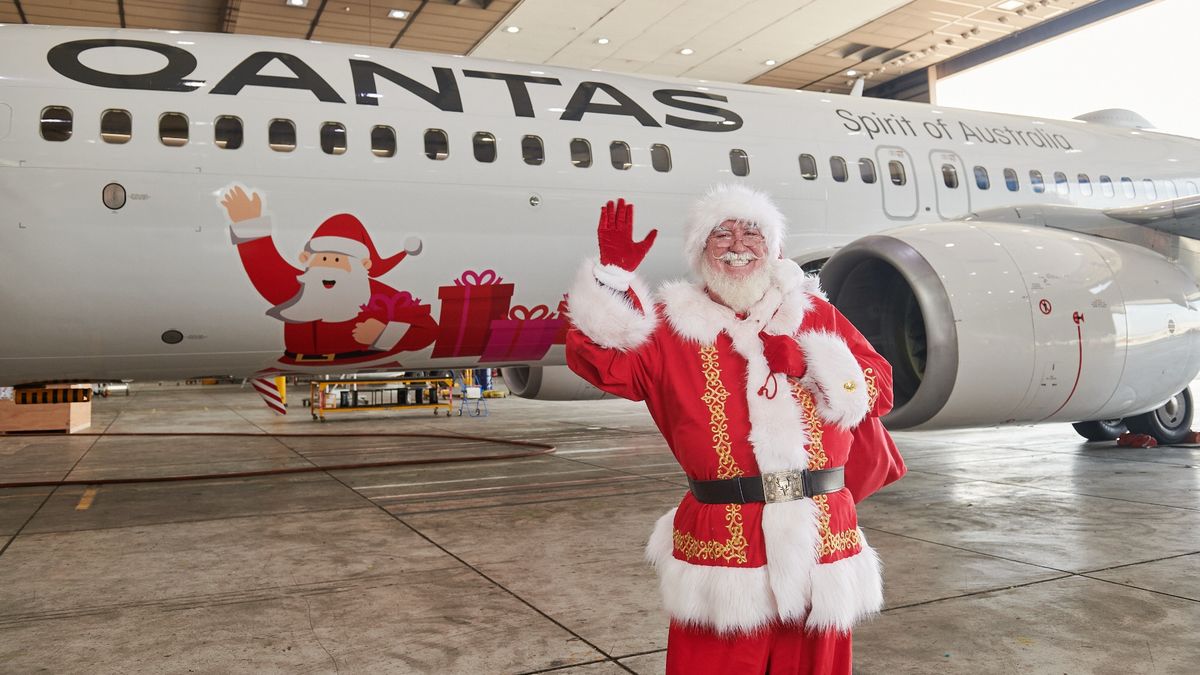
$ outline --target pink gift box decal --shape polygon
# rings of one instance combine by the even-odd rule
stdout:
[[[488,335],[495,320],[502,320],[507,316],[515,285],[503,282],[493,269],[481,272],[467,271],[454,281],[454,286],[439,287],[438,295],[441,302],[438,336],[432,354],[433,358],[481,355],[488,342]]]
[[[482,356],[479,362],[518,361],[534,361],[542,359],[546,354],[566,321],[552,313],[546,305],[539,305],[530,309],[519,305],[513,307],[508,319],[493,320],[491,324],[491,334]]]
[[[557,315],[562,320],[558,332],[556,333],[552,344],[559,345],[565,345],[568,330],[570,326],[570,322],[568,312],[568,297],[565,293],[557,308]]]

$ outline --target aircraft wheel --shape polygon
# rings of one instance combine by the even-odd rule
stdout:
[[[1119,419],[1102,420],[1079,422],[1072,425],[1077,432],[1090,442],[1114,440],[1127,431],[1124,421]]]
[[[1124,420],[1131,432],[1150,435],[1162,445],[1177,444],[1186,441],[1191,432],[1190,426],[1193,415],[1193,400],[1189,389],[1184,389],[1160,408]]]

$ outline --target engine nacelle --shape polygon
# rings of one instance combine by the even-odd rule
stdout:
[[[906,227],[857,240],[834,255],[822,269],[822,281],[830,299],[893,365],[895,406],[885,421],[893,428],[924,428],[1120,418],[1154,409],[1187,386],[1200,369],[1200,289],[1189,274],[1157,253],[1131,244],[1046,228],[986,222],[970,222]]]
[[[501,368],[501,373],[509,392],[526,399],[563,401],[572,400],[597,400],[609,397],[606,393],[596,388],[578,376],[566,366],[516,366]]]

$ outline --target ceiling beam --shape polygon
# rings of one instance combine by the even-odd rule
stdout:
[[[231,34],[236,32],[241,0],[224,0],[220,11],[218,15],[218,26],[214,29],[218,32]]]
[[[428,0],[421,0],[420,5],[411,13],[398,33],[389,46],[389,48],[395,48],[408,29],[415,21],[428,2]]]
[[[21,19],[23,24],[28,24],[29,22],[22,6],[20,0],[12,0],[19,15]]]

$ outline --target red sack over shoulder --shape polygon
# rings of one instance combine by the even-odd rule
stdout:
[[[901,478],[906,472],[906,466],[892,438],[878,417],[869,416],[853,429],[849,456],[845,468],[845,483],[857,504],[883,487]]]

